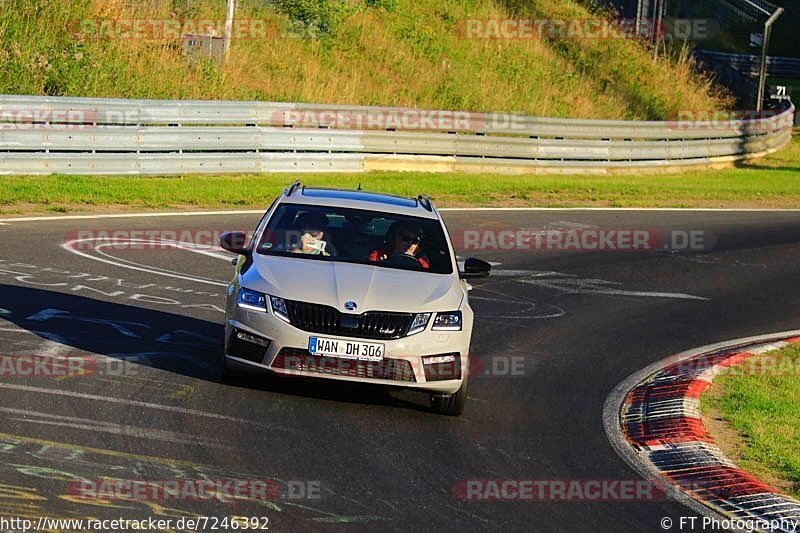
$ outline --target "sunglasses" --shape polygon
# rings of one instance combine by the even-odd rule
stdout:
[[[403,234],[399,235],[400,240],[405,243],[418,243],[420,239],[421,238],[417,235],[411,234]]]

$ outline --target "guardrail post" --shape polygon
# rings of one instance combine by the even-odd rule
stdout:
[[[227,63],[229,55],[231,39],[233,31],[233,22],[236,0],[227,0],[224,47],[223,56],[223,61]]]
[[[764,97],[767,66],[767,55],[772,26],[779,16],[785,11],[780,6],[767,20],[764,25],[764,32],[762,46],[762,52],[759,76],[759,83],[757,99],[757,110],[758,112],[762,111]]]

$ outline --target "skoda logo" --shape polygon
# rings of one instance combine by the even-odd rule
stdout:
[[[352,301],[348,301],[344,303],[344,308],[349,311],[354,311],[358,308],[356,302]]]

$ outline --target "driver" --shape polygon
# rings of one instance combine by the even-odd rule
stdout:
[[[387,260],[392,257],[403,256],[415,259],[422,270],[430,270],[430,264],[427,258],[421,253],[420,244],[424,238],[424,234],[419,226],[412,222],[406,221],[399,221],[392,224],[387,233],[384,247],[372,250],[368,257],[369,261],[374,262],[382,262]]]

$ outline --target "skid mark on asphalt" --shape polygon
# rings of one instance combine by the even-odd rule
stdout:
[[[712,255],[692,255],[681,254],[672,256],[676,259],[690,263],[701,264],[722,265],[726,267],[734,266],[735,267],[752,268],[761,270],[765,270],[768,268],[767,264],[761,263],[755,263],[742,261],[738,259],[730,259]]]
[[[615,296],[622,296],[677,299],[708,301],[708,298],[685,293],[673,292],[647,291],[627,290],[618,288],[622,283],[599,279],[587,278],[577,278],[570,275],[551,273],[551,275],[525,277],[515,280],[521,283],[548,288],[571,294],[591,294]]]
[[[477,311],[481,319],[540,319],[559,318],[566,314],[565,310],[557,306],[549,304],[543,304],[528,298],[510,295],[499,290],[493,289],[486,285],[474,287],[469,301],[483,301],[501,303],[503,311],[499,312],[485,311]],[[518,311],[509,311],[510,308],[518,307]],[[484,293],[488,295],[479,294]]]
[[[68,311],[56,309],[43,309],[36,313],[27,317],[26,320],[43,322],[54,318],[65,319],[80,322],[85,322],[109,326],[124,336],[135,338],[142,338],[137,334],[129,327],[134,326],[146,329],[150,329],[149,325],[139,322],[103,319],[92,317],[84,317],[74,315]]]
[[[560,318],[567,314],[565,309],[557,305],[546,303],[521,295],[519,290],[509,285],[513,283],[519,283],[552,289],[569,294],[587,294],[591,295],[678,299],[708,301],[708,298],[684,293],[627,290],[620,288],[622,283],[590,278],[579,278],[575,276],[554,271],[517,270],[511,269],[494,269],[490,278],[497,278],[495,282],[490,281],[474,286],[470,297],[471,301],[500,303],[502,311],[483,311],[478,305],[476,312],[480,319],[495,320],[519,319],[519,320]]]
[[[685,293],[656,291],[640,291],[626,290],[612,287],[621,285],[623,283],[593,278],[580,278],[574,275],[553,271],[517,270],[501,270],[492,270],[491,277],[510,277],[513,281],[530,285],[540,286],[574,294],[589,294],[612,295],[700,300],[709,300],[709,298]]]

